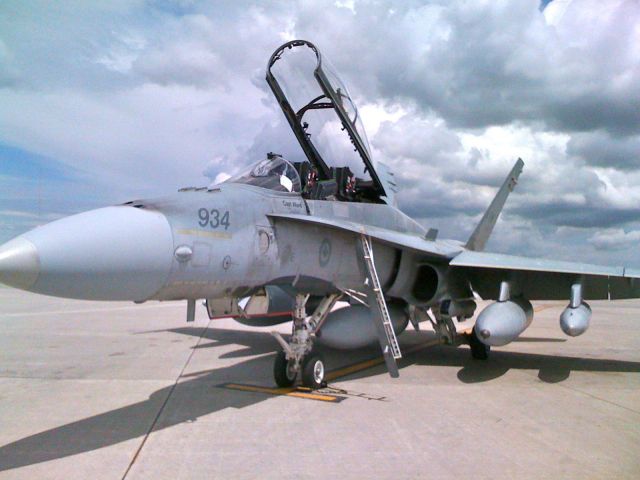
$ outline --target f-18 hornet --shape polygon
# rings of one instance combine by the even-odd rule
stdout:
[[[272,333],[281,347],[275,358],[273,375],[278,386],[291,386],[298,381],[313,389],[324,385],[325,371],[321,345],[343,349],[354,349],[379,342],[390,376],[398,376],[397,360],[403,355],[398,338],[410,322],[415,328],[428,321],[445,344],[469,343],[472,357],[486,360],[491,347],[503,346],[516,339],[533,322],[532,300],[567,300],[567,304],[558,321],[566,336],[582,335],[589,326],[591,310],[585,299],[620,299],[640,297],[639,270],[490,253],[483,251],[507,198],[518,182],[524,163],[518,159],[467,242],[438,238],[438,230],[425,228],[398,209],[396,196],[401,185],[387,164],[374,160],[354,100],[331,66],[311,42],[296,39],[281,46],[269,58],[266,73],[267,82],[302,150],[295,162],[272,152],[224,182],[201,188],[189,187],[163,198],[136,200],[63,218],[18,236],[0,247],[0,281],[14,287],[40,294],[79,299],[141,302],[186,300],[186,321],[193,321],[198,300],[203,300],[210,318],[231,317],[244,324],[267,327],[291,321],[291,336]],[[474,317],[478,298],[493,301],[480,312],[472,330],[461,340],[454,323]]]

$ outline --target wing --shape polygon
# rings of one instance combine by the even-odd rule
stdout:
[[[351,232],[357,234],[363,233],[378,241],[404,249],[415,251],[427,258],[450,259],[454,257],[462,251],[462,247],[455,242],[446,242],[440,241],[436,242],[422,238],[416,235],[404,233],[379,227],[356,223],[340,219],[322,217],[299,214],[269,214],[268,216],[277,220],[318,225],[339,230]]]
[[[357,223],[341,219],[295,214],[269,214],[275,220],[311,224],[358,234],[364,233],[377,241],[421,254],[422,258],[448,262],[453,271],[468,279],[473,289],[484,299],[497,299],[501,281],[508,280],[515,283],[523,295],[530,300],[566,300],[570,295],[571,286],[579,280],[583,285],[583,294],[586,299],[617,299],[640,298],[640,270],[533,258],[465,250],[456,242],[427,240],[415,235]]]
[[[640,297],[640,270],[627,269],[623,267],[613,267],[515,256],[483,252],[465,251],[451,260],[450,265],[461,272],[469,279],[474,290],[484,299],[497,299],[499,292],[500,282],[504,280],[514,281],[518,286],[525,297],[531,300],[543,300],[567,299],[572,285],[579,279],[583,284],[584,296],[588,299],[623,299]]]

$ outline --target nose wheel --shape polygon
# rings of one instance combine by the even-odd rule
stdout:
[[[305,358],[303,362],[302,375],[302,382],[303,386],[313,389],[317,389],[326,386],[325,377],[325,368],[323,358],[317,354],[312,354]]]
[[[322,388],[326,386],[325,377],[325,366],[323,357],[319,354],[315,353],[311,353],[303,358],[302,363],[297,366],[295,360],[287,360],[285,351],[279,351],[274,362],[274,378],[277,386],[281,388],[287,388],[293,386],[299,373],[301,374],[301,384],[305,387],[312,389]]]
[[[295,382],[297,374],[297,370],[295,369],[294,362],[287,360],[285,351],[281,351],[277,353],[274,364],[274,377],[277,387],[284,388],[291,387]]]

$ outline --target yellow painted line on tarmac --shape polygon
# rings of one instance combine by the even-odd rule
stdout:
[[[332,371],[327,373],[325,379],[328,381],[332,381],[336,379],[347,375],[365,370],[371,368],[380,364],[384,363],[384,357],[377,357],[379,358],[372,359],[354,364],[337,370]]]
[[[542,306],[535,307],[534,310],[535,313],[551,308],[558,307],[558,305],[540,305]]]
[[[230,389],[251,392],[263,393],[268,394],[282,396],[287,396],[308,399],[329,402],[337,402],[342,399],[338,397],[330,395],[311,393],[300,390],[296,388],[273,388],[239,384],[233,384],[231,383],[222,385],[222,387]]]
[[[381,356],[376,358],[357,363],[335,370],[328,372],[325,377],[327,381],[331,381],[355,373],[365,370],[384,363],[384,357]],[[411,354],[428,347],[440,344],[440,340],[435,339],[429,342],[419,344],[402,350],[403,356]]]

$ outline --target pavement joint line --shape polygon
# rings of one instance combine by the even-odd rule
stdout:
[[[122,477],[122,480],[125,480],[132,468],[142,450],[145,445],[147,440],[154,429],[161,415],[169,401],[185,370],[197,350],[197,346],[199,345],[208,329],[211,323],[211,319],[203,329],[202,332],[196,343],[195,348],[191,349],[190,353],[175,381],[155,417],[150,427],[144,436],[132,459]]]
[[[135,310],[161,308],[178,308],[182,305],[163,303],[157,303],[159,304],[143,305],[136,305],[115,307],[87,309],[65,310],[34,312],[24,312],[6,313],[0,314],[0,319],[8,317],[8,318],[23,317],[41,316],[61,314],[96,313],[94,312],[106,312],[124,310]]]
[[[635,410],[631,408],[625,406],[600,397],[575,387],[573,387],[559,383],[555,383],[554,385],[589,397],[603,402],[622,409],[640,415],[640,411]],[[559,305],[547,304],[549,305],[542,305],[534,308],[534,312],[539,312],[548,309],[556,307],[562,307]]]
[[[604,398],[595,395],[575,387],[573,387],[559,383],[552,384],[553,385],[581,394],[594,399],[622,409],[631,412],[635,414],[640,415],[640,411],[635,410],[631,408],[621,405]]]
[[[0,315],[0,319],[7,317],[11,318],[15,317],[30,316],[38,316],[56,314],[68,314],[87,313],[102,312],[118,310],[135,310],[159,308],[178,308],[182,305],[165,303],[156,303],[158,304],[142,305],[136,305],[116,307],[69,310],[48,311],[38,312],[26,312],[6,313]],[[536,313],[550,308],[559,307],[558,305],[543,305],[533,308]]]
[[[143,379],[133,378],[103,377],[49,377],[37,375],[32,376],[24,375],[8,375],[0,373],[0,379],[32,380],[55,381],[68,381],[89,383],[96,382],[109,382],[113,381],[137,383],[146,382],[165,382],[172,379],[168,378],[149,378]]]

